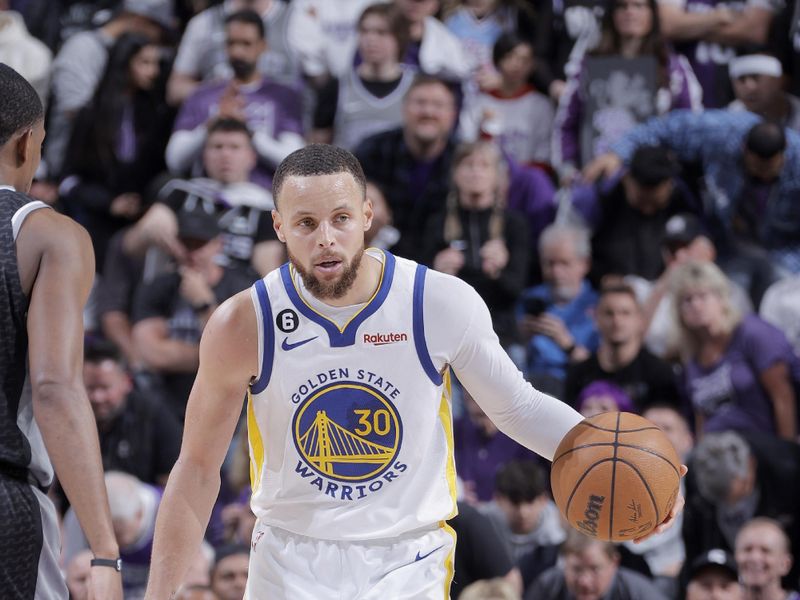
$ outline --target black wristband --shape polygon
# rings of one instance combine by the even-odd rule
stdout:
[[[122,568],[122,562],[121,558],[113,559],[93,558],[90,562],[90,567],[100,566],[114,568],[117,572],[121,572]]]

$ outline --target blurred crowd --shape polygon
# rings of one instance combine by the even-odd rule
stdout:
[[[797,402],[800,379],[800,97],[800,4],[782,0],[0,0],[0,58],[32,82],[47,108],[44,157],[31,193],[87,227],[95,249],[96,280],[85,314],[86,341],[84,379],[96,418],[115,528],[123,557],[126,599],[141,598],[147,579],[155,515],[168,474],[178,455],[186,401],[198,364],[199,336],[215,307],[287,260],[272,227],[271,176],[283,157],[308,143],[332,143],[352,150],[364,167],[376,216],[366,242],[470,282],[488,304],[500,342],[531,383],[588,415],[617,410],[642,414],[662,428],[690,469],[683,483],[687,506],[676,527],[641,544],[606,544],[568,530],[551,498],[547,463],[499,432],[465,390],[456,393],[454,440],[461,495],[453,599],[618,600],[622,599],[781,600],[800,598],[800,455]],[[178,597],[186,600],[242,600],[254,517],[249,508],[248,438],[244,421],[225,462],[221,492],[202,549]],[[90,554],[77,521],[56,487],[64,531],[63,565],[74,600],[84,600]]]

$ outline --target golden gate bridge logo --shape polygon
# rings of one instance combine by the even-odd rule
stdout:
[[[359,481],[374,478],[391,465],[399,450],[401,438],[401,428],[396,409],[390,401],[374,389],[355,383],[337,383],[320,390],[306,400],[297,411],[293,425],[294,440],[298,451],[306,463],[319,473],[332,478],[347,481]]]

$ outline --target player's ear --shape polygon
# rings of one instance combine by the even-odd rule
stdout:
[[[273,222],[273,227],[279,240],[284,243],[286,242],[285,236],[282,231],[283,222],[280,213],[276,208],[271,211]]]
[[[16,166],[21,167],[30,157],[33,147],[34,140],[33,139],[33,129],[29,128],[19,135],[15,143],[15,152]]]
[[[364,217],[364,232],[370,229],[374,215],[372,200],[367,196],[364,200],[362,204],[363,213]]]

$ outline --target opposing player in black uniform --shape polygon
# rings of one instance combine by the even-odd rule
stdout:
[[[92,247],[87,233],[74,222],[26,195],[39,163],[44,134],[43,107],[33,88],[14,70],[0,62],[0,525],[0,596],[5,600],[66,600],[68,593],[58,566],[59,536],[54,506],[45,493],[53,478],[53,465],[95,554],[90,581],[90,597],[99,600],[122,599],[118,554],[106,494],[94,419],[82,382],[83,308],[90,289],[94,270]]]

